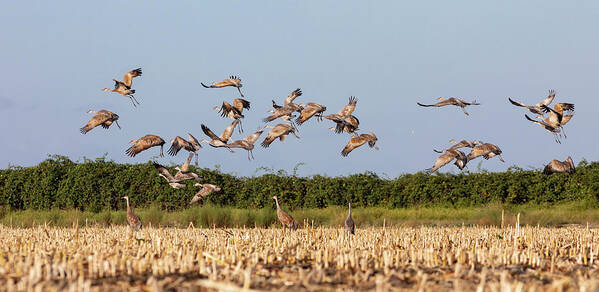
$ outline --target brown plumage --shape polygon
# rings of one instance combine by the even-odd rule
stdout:
[[[553,109],[547,106],[542,106],[542,110],[548,114],[548,117],[544,120],[553,127],[561,129],[561,132],[564,136],[564,138],[567,138],[563,126],[568,123],[573,116],[574,112],[574,104],[568,103],[555,103]],[[564,116],[564,111],[567,113]]]
[[[141,227],[142,226],[141,221],[138,215],[135,214],[132,207],[130,207],[129,199],[128,195],[121,198],[126,200],[127,208],[127,216],[126,214],[127,221],[129,225],[133,231],[138,231]]]
[[[296,111],[294,109],[290,107],[280,107],[273,110],[272,110],[267,111],[272,113],[271,115],[263,119],[263,122],[267,123],[276,120],[277,118],[281,118],[287,122],[291,122],[289,121],[297,116],[292,114]]]
[[[368,143],[369,147],[373,148],[373,146],[377,150],[380,148],[376,147],[375,146],[375,145],[378,140],[378,139],[373,132],[366,134],[362,134],[358,136],[356,135],[352,136],[349,141],[346,145],[341,152],[341,155],[345,157],[346,156],[353,150],[361,146],[366,143]]]
[[[183,139],[182,137],[178,136],[174,139],[170,141],[171,145],[167,152],[169,155],[173,156],[177,155],[180,150],[183,149],[189,152],[194,154],[196,157],[195,165],[198,166],[198,158],[197,151],[201,149],[202,147],[199,141],[192,135],[188,132],[188,140]]]
[[[321,121],[322,117],[322,113],[326,110],[326,107],[320,104],[311,102],[304,105],[299,105],[303,108],[300,113],[300,116],[295,120],[296,124],[301,125],[309,119],[314,116],[317,116]]]
[[[442,96],[437,99],[441,101],[434,104],[427,105],[423,104],[417,102],[418,105],[424,107],[440,107],[450,105],[454,105],[459,107],[463,110],[464,114],[469,115],[467,111],[466,113],[465,107],[467,106],[476,105],[481,105],[475,101],[469,102],[464,101],[464,100],[452,97],[445,99]]]
[[[231,136],[233,132],[235,127],[239,122],[239,120],[234,120],[223,132],[220,137],[215,135],[208,127],[203,124],[201,124],[202,131],[212,139],[209,141],[204,139],[200,142],[207,142],[210,146],[215,147],[223,147],[227,148],[230,152],[234,153],[234,151],[230,149],[227,143]]]
[[[128,143],[133,145],[126,150],[126,154],[131,157],[134,157],[141,152],[155,146],[160,146],[160,157],[163,157],[163,148],[165,141],[160,137],[156,135],[148,134],[141,138],[136,140],[132,140]]]
[[[286,98],[284,102],[284,107],[287,107],[299,112],[303,108],[299,105],[294,103],[293,101],[298,97],[302,95],[302,92],[300,88],[297,88],[297,89],[291,92]]]
[[[277,196],[276,195],[272,197],[275,200],[277,209],[277,216],[282,225],[286,228],[293,229],[291,230],[296,230],[298,227],[298,223],[288,214],[283,211],[280,207]]]
[[[448,142],[451,142],[455,144],[448,149],[457,149],[465,147],[472,148],[477,145],[482,145],[482,143],[477,140],[472,141],[462,140],[459,142],[453,139],[452,139]]]
[[[230,77],[220,82],[214,82],[209,86],[208,86],[203,83],[201,83],[202,86],[206,88],[219,88],[231,86],[237,88],[242,98],[244,96],[240,90],[241,87],[243,86],[241,82],[241,79],[236,76],[230,76]]]
[[[538,103],[534,105],[530,106],[524,104],[520,102],[517,102],[508,97],[508,99],[513,105],[526,108],[531,112],[537,115],[537,118],[541,118],[545,114],[544,113],[541,107],[543,106],[547,106],[552,103],[555,97],[555,91],[553,90],[549,90],[549,94],[545,99]]]
[[[336,122],[336,127],[330,127],[329,129],[334,131],[337,133],[341,133],[345,132],[351,134],[355,133],[359,128],[359,122],[358,118],[353,115],[350,115],[341,122]]]
[[[502,152],[502,150],[497,146],[493,144],[487,143],[482,143],[482,144],[474,146],[471,151],[468,155],[467,157],[467,161],[470,161],[480,156],[482,156],[487,160],[495,156],[498,156],[501,162],[505,162],[501,156]]]
[[[265,148],[269,147],[272,142],[278,138],[282,142],[284,141],[287,136],[291,133],[292,134],[297,138],[301,138],[296,134],[296,129],[292,126],[294,125],[286,124],[278,124],[274,127],[270,126],[265,126],[265,128],[272,128],[268,133],[266,138],[265,138],[261,144],[261,146]]]
[[[531,118],[527,115],[525,113],[525,118],[530,121],[542,127],[546,130],[554,135],[554,138],[555,142],[561,144],[560,135],[561,131],[561,127],[557,124],[553,125],[549,123],[549,118],[547,118],[540,120],[536,120]],[[567,118],[569,119],[568,120],[572,117],[571,116]]]
[[[141,68],[137,68],[124,74],[123,81],[121,81],[114,79],[115,85],[113,89],[107,88],[102,89],[105,91],[115,92],[120,94],[126,97],[129,97],[135,107],[136,107],[136,103],[140,104],[134,97],[135,90],[131,89],[132,79],[135,77],[141,76],[142,74]]]
[[[345,230],[346,230],[348,234],[355,235],[355,224],[351,215],[351,203],[348,203],[348,215],[345,221]]]
[[[331,114],[324,116],[323,117],[332,121],[336,123],[338,128],[340,123],[342,124],[345,123],[345,119],[351,115],[355,109],[357,103],[357,99],[353,96],[351,96],[347,105],[342,108],[339,112],[335,114]],[[341,127],[343,128],[343,124]]]
[[[97,126],[101,126],[107,130],[114,121],[120,130],[121,127],[118,123],[119,116],[112,112],[106,110],[102,110],[98,111],[89,110],[88,113],[95,113],[95,114],[84,127],[80,128],[80,133],[85,134]]]
[[[234,120],[244,118],[243,111],[243,109],[250,109],[250,102],[244,99],[234,98],[232,105],[223,100],[221,107],[215,106],[214,109],[219,111],[222,117],[228,117]],[[239,128],[239,132],[242,133],[243,131],[241,122],[240,120]]]
[[[563,161],[553,160],[548,164],[544,167],[543,173],[549,175],[555,173],[567,173],[571,174],[575,173],[575,167],[572,159],[570,156],[565,160]]]
[[[248,160],[254,159],[253,153],[254,145],[254,144],[263,132],[265,128],[259,128],[257,131],[245,138],[241,140],[235,140],[227,145],[231,148],[241,148],[247,150],[248,154]],[[251,154],[251,159],[250,157]]]
[[[187,180],[191,180],[192,179],[198,181],[202,178],[197,174],[189,171],[189,164],[193,156],[193,153],[190,153],[188,158],[184,164],[180,167],[174,167],[178,172],[173,176],[167,168],[159,164],[154,162],[153,165],[158,172],[158,175],[164,178],[171,187],[178,189],[186,186],[180,182]]]
[[[449,163],[454,159],[457,159],[454,163],[461,171],[465,167],[468,160],[466,156],[462,151],[455,149],[446,149],[442,151],[433,150],[438,153],[443,153],[436,160],[434,164],[431,168],[424,170],[429,174],[433,173],[445,165]]]
[[[215,185],[211,184],[201,184],[197,183],[193,186],[202,187],[202,189],[196,193],[190,202],[189,205],[191,205],[197,202],[197,201],[201,201],[203,202],[205,197],[214,192],[220,192],[221,188]]]

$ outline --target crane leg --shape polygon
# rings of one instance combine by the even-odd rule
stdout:
[[[130,95],[130,98],[131,96],[133,100],[138,104],[140,104],[139,101],[137,101],[134,95]]]
[[[237,87],[239,94],[240,92],[241,97],[245,97],[244,96],[241,91],[240,88],[241,87]]]
[[[131,101],[134,106],[135,108],[136,106],[136,105],[132,97],[133,96],[129,96],[129,97]]]

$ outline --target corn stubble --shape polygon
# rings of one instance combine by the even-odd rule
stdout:
[[[356,236],[348,236],[343,228],[313,228],[306,226],[296,231],[285,231],[279,228],[255,229],[144,228],[132,235],[127,227],[119,226],[107,228],[98,227],[65,228],[43,227],[20,229],[0,226],[0,291],[69,289],[89,291],[134,289],[156,291],[162,290],[225,291],[281,289],[294,291],[301,290],[375,289],[379,291],[432,291],[439,290],[472,291],[596,291],[599,287],[599,275],[596,256],[599,250],[599,231],[582,227],[554,228],[522,227],[399,227],[357,229]]]

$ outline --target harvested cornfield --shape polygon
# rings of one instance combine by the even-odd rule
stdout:
[[[374,290],[381,291],[405,290],[518,291],[555,289],[559,291],[595,291],[599,289],[597,257],[599,250],[598,230],[578,226],[563,228],[522,227],[397,227],[358,229],[355,236],[347,236],[342,228],[318,228],[307,226],[296,231],[288,231],[276,228],[264,229],[233,229],[165,228],[145,227],[134,235],[126,226],[69,228],[41,227],[21,229],[0,226],[0,290],[68,289],[81,290],[207,290],[236,291],[240,289],[255,290]]]

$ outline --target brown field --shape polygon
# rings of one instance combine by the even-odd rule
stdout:
[[[201,229],[192,227],[184,229],[145,227],[131,238],[128,226],[65,228],[43,227],[21,229],[0,226],[0,290],[69,290],[74,291],[127,290],[150,291],[177,290],[206,291],[273,290],[366,290],[389,291],[399,290],[428,291],[452,290],[461,291],[597,291],[599,287],[597,257],[599,246],[598,230],[577,226],[565,228],[509,227],[396,227],[358,229],[356,236],[348,237],[342,229],[306,227],[292,233],[278,228],[262,229]]]

